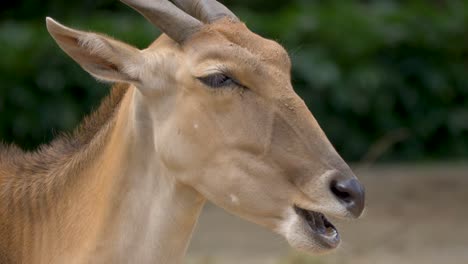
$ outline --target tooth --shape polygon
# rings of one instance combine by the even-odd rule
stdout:
[[[327,236],[334,237],[337,235],[337,231],[334,229],[330,227],[329,228],[328,227],[326,231],[327,235]]]

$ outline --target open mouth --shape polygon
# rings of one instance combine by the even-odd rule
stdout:
[[[322,246],[332,248],[336,248],[340,242],[340,237],[338,232],[334,225],[321,213],[317,212],[311,211],[294,206],[295,211],[307,224],[312,235],[318,243],[319,242]]]

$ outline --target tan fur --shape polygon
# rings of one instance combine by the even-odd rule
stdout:
[[[128,84],[118,84],[112,90],[111,95],[106,98],[97,111],[85,119],[79,127],[70,135],[63,135],[47,145],[40,146],[38,150],[33,152],[25,152],[13,145],[0,147],[0,201],[0,221],[1,225],[0,235],[1,239],[0,248],[0,253],[11,252],[19,254],[25,253],[14,249],[19,247],[16,243],[35,243],[22,241],[22,236],[33,236],[38,237],[45,234],[35,233],[38,225],[44,227],[45,222],[56,223],[53,219],[48,219],[55,214],[60,214],[64,212],[54,211],[55,208],[49,208],[49,203],[55,203],[67,198],[68,187],[76,185],[83,178],[81,174],[83,170],[90,166],[96,156],[102,151],[102,147],[108,141],[109,133],[114,126],[113,121],[115,112],[128,88]],[[49,226],[47,230],[58,227]]]
[[[355,178],[350,169],[336,152],[303,102],[293,90],[290,80],[291,63],[285,50],[277,43],[254,34],[241,22],[224,19],[208,24],[181,45],[163,35],[148,48],[140,51],[128,45],[101,35],[69,29],[48,18],[47,23],[49,31],[62,49],[94,76],[100,79],[128,83],[115,85],[107,101],[70,136],[63,136],[34,152],[25,152],[13,146],[0,148],[0,263],[181,263],[203,203],[208,200],[234,214],[265,227],[284,236],[293,247],[310,252],[323,252],[330,249],[318,244],[304,229],[305,223],[293,212],[294,205],[340,217],[350,217],[348,210],[336,200],[329,188],[330,182],[338,177]],[[242,85],[215,89],[202,84],[197,78],[220,72],[227,74]]]

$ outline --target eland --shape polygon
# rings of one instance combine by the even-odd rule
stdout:
[[[252,32],[225,6],[214,0],[121,0],[140,13],[164,33],[147,48],[141,50],[101,34],[81,31],[64,26],[50,18],[46,19],[47,29],[60,48],[95,78],[115,84],[112,91],[97,110],[83,121],[74,133],[60,137],[32,152],[26,152],[12,145],[0,147],[0,263],[181,263],[203,205],[209,201],[235,215],[264,227],[284,237],[292,247],[312,254],[326,252],[337,247],[341,241],[338,231],[327,217],[358,218],[364,209],[364,189],[349,167],[338,154],[301,98],[294,92],[291,80],[291,61],[285,49],[275,41],[266,39]]]

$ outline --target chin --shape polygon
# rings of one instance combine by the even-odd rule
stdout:
[[[314,255],[327,253],[337,248],[340,243],[340,236],[337,229],[335,227],[322,213],[308,210],[293,206],[295,207],[289,210],[285,220],[277,231],[286,238],[291,247],[297,250]]]

